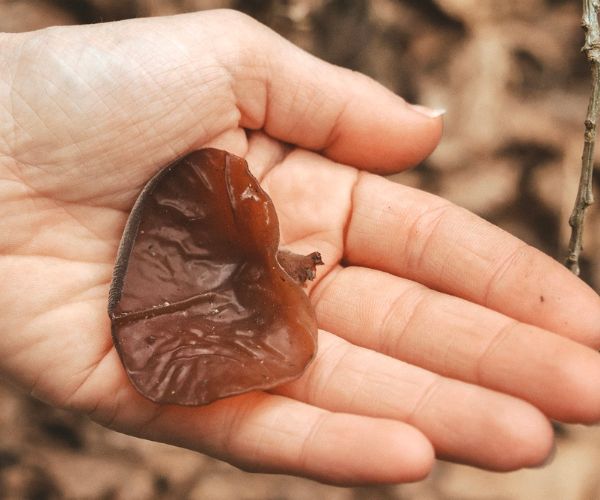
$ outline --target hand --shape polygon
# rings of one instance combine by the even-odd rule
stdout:
[[[217,11],[191,15],[64,28],[0,37],[0,318],[0,374],[50,404],[82,412],[116,430],[201,451],[249,470],[291,473],[342,484],[412,481],[427,475],[434,456],[503,471],[544,462],[553,445],[548,417],[569,422],[593,422],[600,419],[600,359],[591,348],[600,346],[600,299],[556,262],[471,214],[435,196],[390,182],[370,172],[391,173],[417,163],[435,148],[441,133],[441,119],[406,103],[366,77],[314,59],[240,13]],[[245,157],[274,200],[280,219],[283,244],[299,252],[321,251],[326,262],[310,292],[321,328],[317,358],[301,378],[270,393],[250,393],[196,408],[156,405],[140,396],[129,383],[112,344],[106,305],[113,264],[126,217],[140,188],[161,167],[180,155],[211,144]]]

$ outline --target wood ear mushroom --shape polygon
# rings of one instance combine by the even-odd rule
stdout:
[[[322,263],[318,252],[303,257],[279,249],[279,226],[273,203],[250,172],[244,160],[224,151],[206,148],[192,153],[161,170],[144,187],[133,207],[119,249],[110,290],[108,307],[114,343],[131,383],[142,395],[155,402],[185,405],[203,405],[218,399],[254,390],[269,389],[298,377],[314,357],[317,345],[317,325],[313,309],[302,287],[303,280],[315,277],[315,266]]]

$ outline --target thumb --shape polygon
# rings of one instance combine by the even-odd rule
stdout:
[[[241,114],[241,123],[244,127],[264,130],[273,137],[308,149],[321,151],[333,160],[384,173],[392,172],[416,164],[430,154],[439,142],[442,131],[441,111],[411,105],[378,83],[362,74],[327,63],[305,52],[251,19],[244,16],[236,19],[242,28],[236,32],[244,39],[242,46],[250,46],[251,50],[225,56],[223,63],[233,75],[234,89]]]
[[[9,38],[18,50],[5,50],[0,66],[8,68],[0,82],[0,128],[8,138],[14,130],[27,130],[13,138],[8,154],[26,165],[86,165],[88,171],[106,172],[107,165],[129,165],[126,180],[137,184],[136,178],[146,178],[149,165],[159,165],[200,146],[220,134],[239,126],[264,130],[274,138],[323,153],[334,160],[381,172],[391,172],[417,163],[431,152],[441,137],[441,119],[407,103],[365,75],[328,64],[299,49],[253,19],[234,11],[208,11],[194,14],[46,30]]]

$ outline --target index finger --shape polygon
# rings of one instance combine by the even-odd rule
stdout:
[[[375,268],[417,281],[431,288],[460,297],[485,306],[524,322],[547,329],[594,347],[600,346],[600,299],[595,292],[553,259],[473,214],[438,197],[367,174],[362,174],[354,190],[352,202],[353,211],[347,228],[345,258],[349,263]]]

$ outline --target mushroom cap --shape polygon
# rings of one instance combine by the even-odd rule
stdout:
[[[114,343],[129,378],[136,389],[145,397],[155,402],[185,405],[203,405],[221,398],[254,390],[269,389],[298,377],[314,357],[316,349],[317,325],[313,309],[296,276],[314,277],[314,264],[321,261],[313,256],[295,258],[286,251],[281,264],[278,259],[279,227],[273,203],[250,172],[244,159],[216,149],[204,149],[192,153],[161,170],[143,188],[130,214],[119,249],[109,295],[109,312]],[[312,264],[312,270],[297,270]]]

